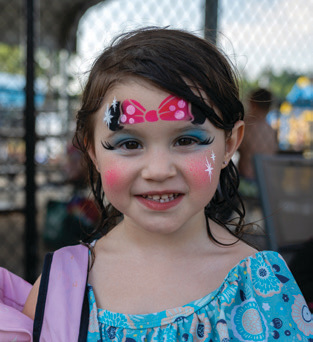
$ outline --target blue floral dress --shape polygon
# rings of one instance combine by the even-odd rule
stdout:
[[[231,270],[219,288],[202,298],[181,307],[153,314],[135,315],[128,315],[111,312],[97,308],[92,287],[88,284],[90,312],[89,328],[87,341],[115,341],[135,342],[154,341],[171,342],[180,341],[184,342],[195,341],[219,341],[223,342],[234,341],[313,341],[313,323],[312,316],[297,284],[282,257],[274,251],[264,251],[244,259]]]

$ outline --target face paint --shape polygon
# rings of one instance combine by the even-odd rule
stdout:
[[[103,121],[109,128],[111,124],[111,121],[113,117],[111,114],[111,111],[108,104],[107,103],[106,108],[104,115]]]
[[[216,156],[214,152],[210,150],[209,155],[205,155],[204,157],[198,158],[193,157],[186,161],[188,165],[188,168],[186,168],[186,172],[192,175],[192,178],[194,183],[197,187],[201,188],[205,185],[203,184],[212,183],[214,175],[214,167]]]
[[[127,99],[121,103],[117,101],[115,96],[111,106],[107,105],[105,111],[103,120],[110,130],[115,131],[123,128],[120,124],[133,124],[147,122],[154,122],[159,120],[170,121],[178,121],[185,120],[194,122],[195,118],[191,111],[191,105],[183,99],[177,97],[172,95],[170,95],[162,101],[157,110],[148,110],[137,101],[132,99]],[[205,119],[197,120],[197,123],[203,123]]]
[[[106,108],[104,114],[103,122],[104,122],[109,128],[112,122],[112,119],[114,119],[114,116],[112,114],[115,112],[118,105],[118,103],[116,99],[116,97],[114,97],[111,107],[110,108],[108,104],[107,103]]]
[[[184,120],[193,120],[193,117],[189,109],[188,103],[184,100],[171,95],[170,95],[160,104],[157,111],[155,110],[146,111],[144,107],[138,102],[134,100],[125,100],[122,104],[122,111],[123,113],[120,119],[121,123],[125,124],[127,123],[131,124],[143,122],[153,122],[159,120],[175,121]]]
[[[115,188],[116,186],[119,182],[120,178],[120,174],[118,169],[112,169],[105,172],[105,184],[110,188]]]
[[[205,167],[206,167],[205,171],[207,172],[210,179],[210,183],[211,182],[212,174],[214,169],[213,166],[214,162],[215,164],[215,159],[216,157],[214,151],[211,151],[211,156],[210,154],[209,160],[206,156]]]
[[[205,164],[206,168],[205,170],[208,174],[210,178],[210,182],[211,180],[213,169],[211,162],[207,159],[207,156],[206,158],[206,162]]]

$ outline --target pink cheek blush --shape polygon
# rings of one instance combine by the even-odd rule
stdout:
[[[190,175],[192,179],[194,185],[200,188],[205,184],[210,184],[212,180],[213,172],[213,170],[210,178],[210,176],[206,170],[207,169],[206,164],[206,160],[202,158],[200,158],[195,159],[187,160],[186,173]]]
[[[215,179],[217,174],[215,162],[216,160],[216,156],[213,150],[212,150],[205,154],[199,156],[196,158],[192,157],[186,160],[186,171],[191,177],[193,182],[197,187],[201,187],[205,184],[208,185],[212,183]]]
[[[127,168],[124,167],[120,164],[118,164],[113,166],[112,164],[110,168],[101,170],[102,178],[102,184],[106,200],[110,203],[116,208],[120,208],[121,204],[127,195],[129,188],[130,182],[130,178],[128,172],[126,172]]]
[[[116,169],[118,168],[114,169],[111,169],[104,172],[103,183],[105,190],[105,192],[111,191],[114,192],[118,191],[122,188],[124,183],[123,180],[123,174],[120,169]]]

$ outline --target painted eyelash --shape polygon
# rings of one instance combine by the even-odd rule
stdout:
[[[214,136],[213,138],[209,138],[199,142],[199,145],[208,145],[212,144],[215,138]]]
[[[107,150],[113,150],[116,148],[113,146],[108,142],[107,141],[103,142],[101,140],[101,144],[103,147],[104,148]]]

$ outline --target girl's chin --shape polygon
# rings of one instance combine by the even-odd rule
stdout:
[[[130,229],[136,234],[137,231],[140,235],[145,232],[149,234],[158,235],[163,236],[161,235],[167,236],[173,234],[177,232],[181,229],[181,224],[175,220],[163,217],[147,217],[141,216],[141,219],[138,220],[137,218],[124,216],[124,220],[123,220],[125,228],[129,233]]]

